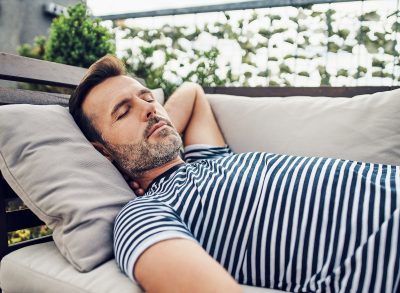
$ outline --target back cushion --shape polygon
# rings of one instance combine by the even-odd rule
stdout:
[[[55,243],[64,257],[78,270],[82,272],[89,271],[104,262],[113,257],[113,242],[112,235],[114,219],[122,206],[135,197],[133,192],[113,164],[100,154],[84,136],[65,107],[54,105],[41,106],[21,104],[0,106],[0,171],[10,186],[31,210],[53,230],[53,236]]]
[[[67,108],[56,105],[41,105],[20,104],[0,106],[0,171],[10,186],[31,210],[53,230],[53,238],[62,255],[79,271],[87,272],[113,257],[113,240],[112,235],[114,219],[121,207],[136,196],[113,164],[100,154],[84,136],[74,121]],[[151,90],[160,103],[164,103],[164,95],[162,89]],[[42,99],[27,102],[49,102],[44,95]],[[8,97],[0,96],[0,101]]]
[[[264,98],[252,98],[240,96],[222,95],[215,94],[208,96],[217,120],[230,147],[236,152],[258,151],[305,156],[313,156],[328,157],[384,164],[400,165],[400,89],[368,95],[362,95],[351,98],[310,97]]]

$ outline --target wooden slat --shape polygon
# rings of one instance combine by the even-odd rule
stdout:
[[[44,225],[43,221],[42,221],[28,209],[23,209],[25,210],[20,210],[9,212],[6,213],[6,224],[7,232],[9,232],[36,226]]]
[[[204,87],[204,92],[211,94],[225,94],[255,97],[279,97],[302,96],[316,96],[339,97],[351,97],[362,94],[369,94],[377,92],[392,90],[400,87],[395,87],[385,86],[380,87],[372,86],[361,86],[359,87]]]
[[[34,83],[52,85],[66,87],[75,87],[83,77],[87,69],[78,67],[30,58],[0,52],[0,79]]]
[[[43,92],[26,90],[14,89],[0,87],[0,104],[27,104],[46,105],[55,104],[64,106],[68,106],[69,95]]]

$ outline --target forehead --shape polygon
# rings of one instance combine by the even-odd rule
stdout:
[[[110,77],[96,86],[90,90],[82,104],[82,108],[85,114],[91,118],[94,119],[99,116],[103,116],[110,111],[111,107],[117,103],[123,96],[131,95],[139,92],[141,90],[146,88],[136,80],[130,77],[121,75],[121,76]]]

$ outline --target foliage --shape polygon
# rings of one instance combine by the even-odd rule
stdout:
[[[89,67],[93,62],[107,54],[115,54],[114,35],[101,25],[99,19],[92,19],[89,12],[84,4],[80,3],[76,5],[69,7],[66,15],[62,15],[54,19],[51,25],[48,39],[44,36],[39,36],[35,38],[33,44],[23,44],[17,48],[18,53],[22,56],[82,67]],[[71,94],[72,89],[51,86],[34,84],[18,83],[18,87],[22,89],[55,92],[66,94]]]
[[[166,39],[171,40],[173,45],[169,49],[166,45],[158,44],[153,44],[147,43],[139,47],[136,53],[129,49],[126,51],[126,55],[123,59],[127,67],[128,72],[145,79],[146,85],[150,88],[162,87],[167,97],[176,89],[178,85],[186,81],[196,82],[204,86],[213,86],[224,85],[227,80],[232,81],[238,79],[229,71],[224,79],[220,78],[216,73],[218,68],[217,59],[220,53],[217,48],[214,47],[206,51],[193,48],[191,56],[187,57],[191,68],[186,74],[180,75],[174,70],[170,71],[166,70],[166,65],[171,61],[175,62],[179,61],[178,53],[182,52],[185,50],[178,41],[185,36],[183,32],[184,27],[179,27],[173,28],[169,26],[164,26],[162,30],[157,31],[151,30],[139,30],[131,29],[129,36],[140,36],[144,39],[153,39],[155,36],[161,39]],[[159,66],[154,66],[154,54],[164,52],[165,62]],[[168,71],[178,82],[172,81],[165,75]],[[201,32],[197,31],[190,34],[193,39],[197,38]],[[181,67],[186,66],[181,62]]]
[[[8,245],[14,244],[19,242],[37,238],[53,234],[52,233],[52,230],[43,224],[42,226],[19,230],[11,232],[8,232]],[[13,200],[9,200],[6,207],[6,212],[18,210],[22,210],[27,208],[19,198]]]
[[[79,2],[79,4],[69,7],[66,15],[62,15],[54,19],[51,25],[48,39],[42,36],[35,39],[34,44],[23,44],[17,49],[19,54],[23,56],[46,60],[71,65],[82,67],[88,67],[99,58],[107,54],[115,54],[114,35],[106,28],[100,24],[100,19],[93,19],[85,4]]]
[[[47,42],[44,56],[46,60],[83,67],[88,67],[99,58],[109,53],[115,53],[115,48],[112,34],[104,27],[100,25],[100,19],[92,19],[85,5],[80,3],[70,7],[66,16],[62,15],[54,20],[51,25],[49,38]]]
[[[49,227],[43,225],[43,226],[34,227],[32,228],[19,230],[11,232],[8,233],[8,245],[14,244],[19,242],[26,241],[31,239],[35,239],[41,237],[47,236],[52,234],[52,230],[48,228]]]
[[[388,23],[383,23],[383,14],[376,11],[367,11],[357,16],[347,11],[335,10],[331,8],[319,11],[317,6],[310,6],[297,9],[297,15],[288,15],[274,11],[267,13],[254,10],[250,15],[234,19],[229,12],[224,12],[225,19],[198,25],[185,25],[173,26],[167,23],[158,28],[144,28],[118,23],[113,29],[125,35],[119,40],[129,45],[127,50],[121,51],[131,72],[145,79],[147,86],[163,88],[167,96],[180,84],[187,80],[198,82],[204,86],[283,86],[291,84],[304,86],[304,80],[320,80],[318,85],[327,86],[348,80],[349,85],[355,79],[392,77],[397,80],[400,70],[387,71],[388,60],[393,60],[393,66],[400,66],[395,58],[398,54],[393,36],[400,27],[395,17],[385,19]],[[221,50],[218,44],[223,41],[236,42],[242,52],[240,59],[241,65],[239,69],[233,67],[233,61],[222,57],[228,52]],[[199,40],[206,37],[212,41],[211,45],[198,49]],[[256,56],[262,51],[268,67],[261,67]],[[354,61],[362,59],[363,63],[341,61],[347,55],[351,54]],[[350,26],[341,25],[345,20],[358,21],[358,25]],[[249,27],[258,21],[265,24],[249,30]],[[356,57],[364,50],[371,57]],[[316,40],[324,39],[319,45]]]
[[[200,84],[204,86],[219,86],[223,85],[225,81],[223,80],[215,73],[218,68],[217,62],[217,58],[220,53],[215,47],[208,51],[199,51],[195,50],[196,55],[200,57],[198,60],[199,61],[196,67],[189,74],[185,76],[183,80],[185,81],[189,80]]]
[[[250,14],[235,19],[230,12],[224,12],[225,19],[194,25],[180,25],[174,26],[167,22],[160,27],[144,28],[136,26],[129,26],[123,21],[115,22],[112,34],[99,24],[99,20],[92,20],[83,3],[70,8],[68,15],[57,18],[52,25],[49,40],[43,38],[35,40],[33,45],[24,45],[20,47],[21,54],[35,58],[44,58],[59,62],[86,67],[96,59],[107,53],[113,53],[115,49],[111,40],[113,35],[125,35],[116,41],[126,43],[118,52],[125,62],[129,72],[144,79],[148,88],[162,87],[167,96],[178,86],[185,81],[194,81],[206,86],[233,86],[304,85],[305,80],[319,80],[319,85],[337,85],[337,77],[341,77],[341,81],[370,78],[387,78],[391,76],[396,80],[400,78],[400,70],[394,68],[399,66],[397,44],[395,34],[400,28],[396,13],[385,13],[374,11],[366,11],[356,16],[348,11],[335,10],[332,5],[327,9],[322,9],[315,5],[298,8],[297,13],[289,14],[275,10],[268,13],[255,10]],[[235,42],[241,50],[240,68],[234,68],[232,58],[223,58],[227,51],[219,46],[221,41]],[[205,47],[198,47],[199,40],[206,37],[214,41]],[[341,61],[346,54],[352,54],[355,61],[362,59],[362,63]],[[267,66],[260,67],[259,60],[260,52],[265,55]],[[358,21],[357,25],[340,25],[350,20]],[[356,57],[364,51],[371,56]],[[258,22],[265,24],[260,26],[253,26]],[[324,41],[315,43],[315,39]],[[331,63],[339,63],[333,67]]]
[[[32,58],[44,60],[46,42],[47,40],[45,36],[39,36],[34,39],[34,40],[33,44],[23,44],[17,48],[18,53],[22,56]]]

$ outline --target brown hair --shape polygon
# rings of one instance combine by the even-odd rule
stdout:
[[[88,116],[86,116],[82,109],[82,104],[90,90],[104,81],[108,78],[126,74],[126,69],[122,61],[111,55],[106,55],[91,65],[82,80],[72,94],[69,101],[69,110],[76,123],[89,141],[97,141],[104,144],[105,143],[100,132],[96,129]]]

